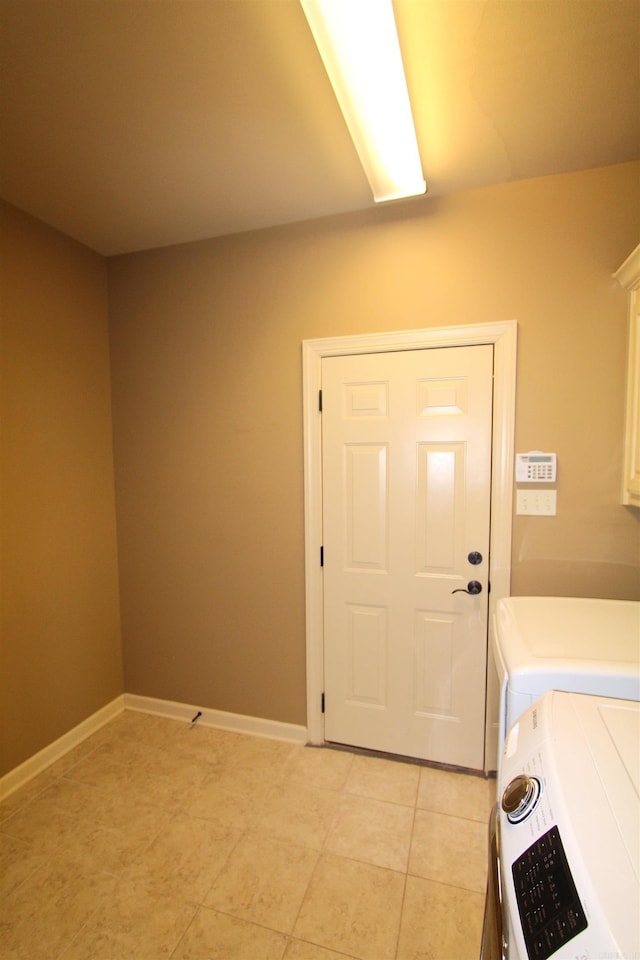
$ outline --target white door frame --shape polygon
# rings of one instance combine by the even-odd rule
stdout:
[[[324,689],[324,641],[323,586],[320,552],[322,544],[322,432],[318,401],[321,384],[322,358],[335,356],[485,344],[494,344],[494,376],[490,554],[489,578],[491,587],[489,602],[489,624],[496,601],[510,593],[517,335],[517,321],[424,329],[303,341],[304,490],[305,508],[305,571],[307,686],[307,734],[309,743],[317,745],[324,743],[324,715],[322,711],[322,696]],[[490,739],[493,722],[487,710],[485,744]],[[490,655],[487,660],[487,681],[490,689],[492,676]]]

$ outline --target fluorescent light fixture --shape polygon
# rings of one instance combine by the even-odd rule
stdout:
[[[391,0],[300,0],[371,188],[376,203],[426,193],[426,184],[423,176]]]

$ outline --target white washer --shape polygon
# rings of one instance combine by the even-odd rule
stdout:
[[[509,732],[505,745],[500,800],[492,817],[491,864],[482,957],[489,960],[502,956],[514,960],[568,960],[572,958],[631,958],[640,955],[640,704],[624,700],[549,691],[523,714]]]
[[[640,602],[585,598],[547,597],[509,597],[497,602],[492,627],[492,646],[500,687],[498,770],[499,778],[505,735],[520,715],[545,692],[551,689],[640,701]]]

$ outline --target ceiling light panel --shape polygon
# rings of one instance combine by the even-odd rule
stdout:
[[[376,201],[380,202],[422,194],[426,191],[391,0],[301,0],[302,6]]]

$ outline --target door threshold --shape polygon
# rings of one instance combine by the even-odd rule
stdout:
[[[484,779],[495,779],[496,771],[490,771],[486,773],[482,770],[473,769],[444,763],[368,749],[350,745],[325,741],[321,744],[307,744],[307,746],[316,749],[329,749],[338,752],[350,753],[357,756],[362,756],[387,760],[455,773],[474,776]]]

